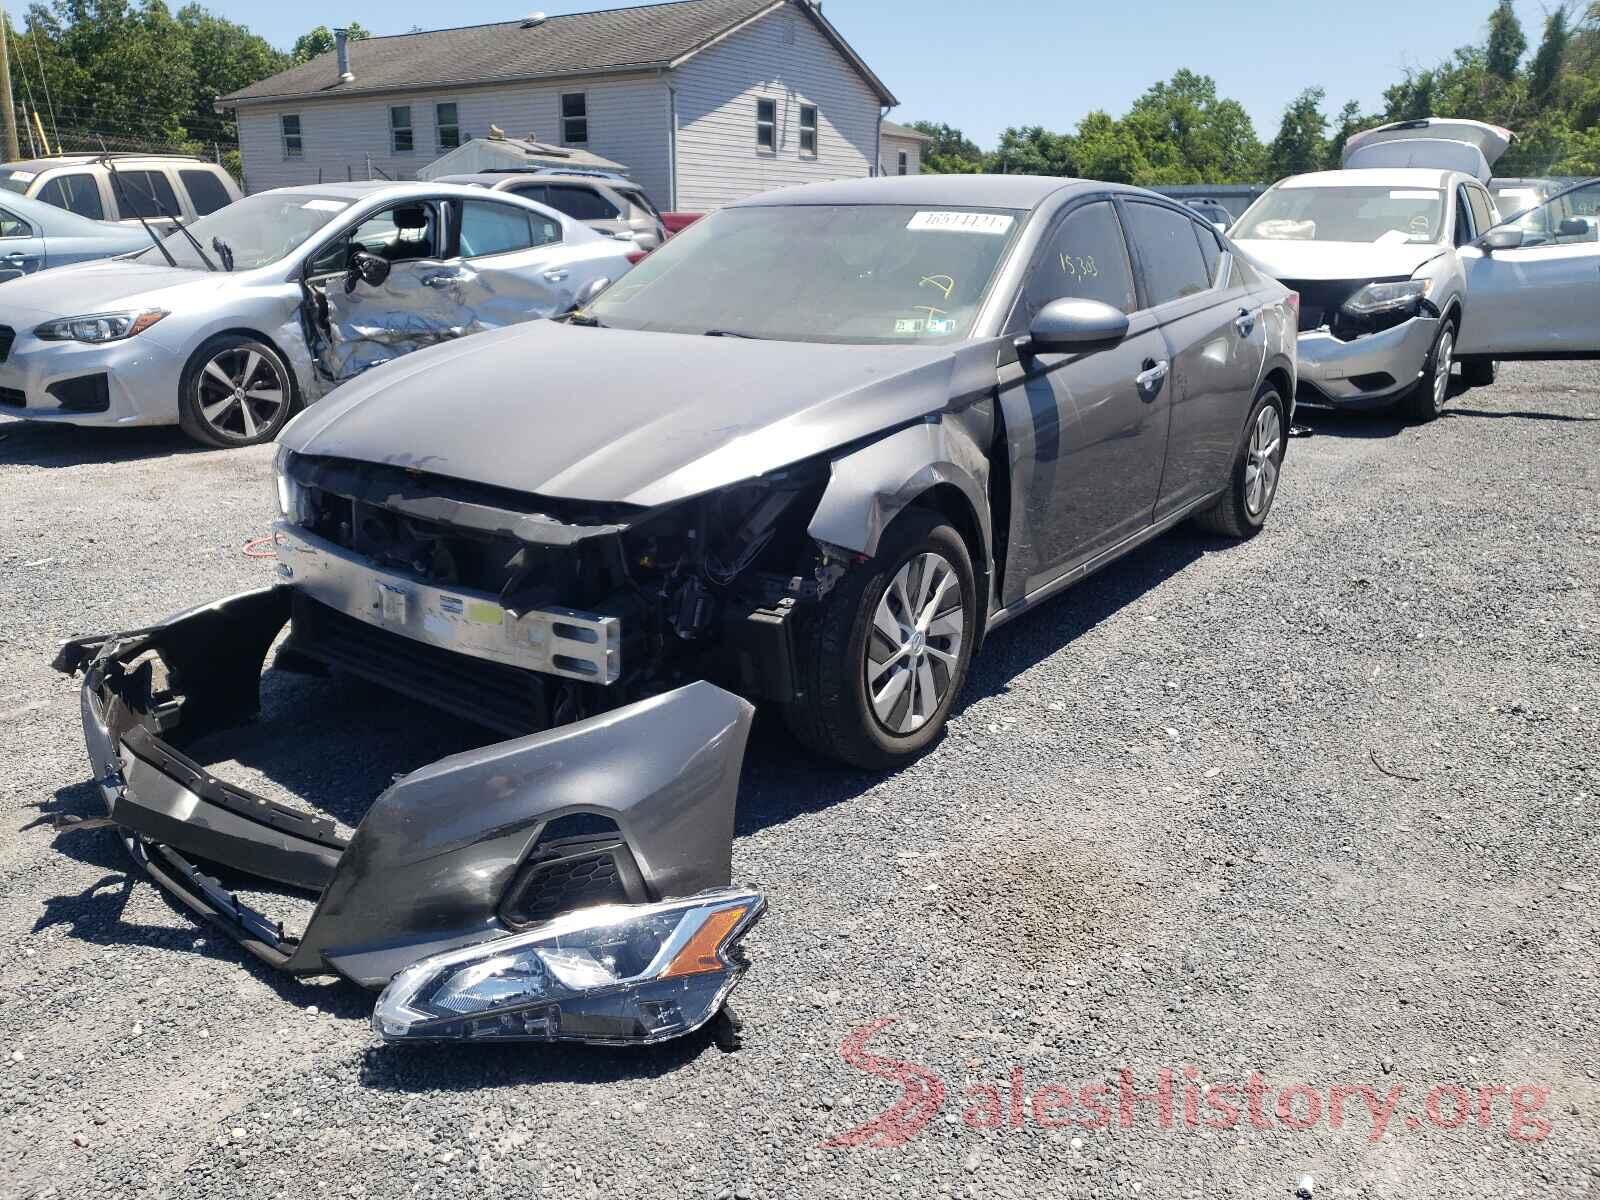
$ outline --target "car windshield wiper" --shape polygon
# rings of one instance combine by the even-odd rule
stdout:
[[[567,323],[586,327],[607,328],[598,318],[579,310],[575,310],[567,316]]]
[[[150,188],[140,187],[140,192],[158,214],[174,222],[178,232],[182,233],[209,272],[214,272],[218,269],[206,254],[196,238],[184,225],[178,215],[170,212]],[[106,167],[123,206],[132,210],[154,239],[155,235],[136,206],[129,204],[125,185],[110,156],[106,153],[96,162]],[[164,244],[164,239],[159,239],[157,245],[172,267],[177,267],[177,263]]]
[[[225,270],[230,273],[234,270],[235,257],[231,246],[219,237],[213,237],[211,243],[213,249],[217,254]]]
[[[770,340],[761,336],[741,331],[720,328],[718,329],[709,329],[704,332],[704,336],[713,337],[724,337],[751,340]]]

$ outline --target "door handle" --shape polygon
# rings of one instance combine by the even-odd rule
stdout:
[[[19,267],[24,265],[31,260],[30,257],[20,252],[13,252],[4,256],[3,261],[9,265]]]
[[[544,277],[548,282],[555,283],[559,283],[565,281],[569,275],[569,271],[565,269],[556,269],[544,272]]]
[[[420,281],[423,285],[432,288],[443,288],[464,282],[468,278],[464,273],[456,272],[439,272],[421,277]]]
[[[1169,373],[1170,365],[1168,360],[1156,361],[1152,359],[1146,359],[1143,365],[1145,369],[1137,375],[1135,381],[1144,400],[1153,400],[1160,390]]]
[[[1255,323],[1255,316],[1248,309],[1241,309],[1234,321],[1235,330],[1241,338],[1248,338],[1252,333]]]

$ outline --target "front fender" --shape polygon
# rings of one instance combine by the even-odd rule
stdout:
[[[931,489],[945,483],[958,489],[969,505],[981,539],[977,565],[984,570],[992,535],[987,494],[989,459],[968,423],[945,418],[912,425],[832,461],[829,482],[807,529],[815,540],[870,556],[876,553],[883,532],[899,513]]]

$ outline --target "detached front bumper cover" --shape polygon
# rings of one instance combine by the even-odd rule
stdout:
[[[220,600],[145,629],[67,642],[53,664],[65,673],[84,672],[80,701],[88,753],[107,812],[134,858],[175,898],[266,963],[299,975],[337,974],[371,990],[385,989],[399,972],[471,948],[472,961],[514,956],[537,944],[557,920],[561,939],[614,925],[619,908],[647,916],[667,901],[681,901],[679,923],[706,906],[686,898],[730,888],[734,806],[752,707],[704,681],[569,725],[451,756],[401,777],[374,801],[348,843],[331,822],[216,779],[179,747],[194,738],[256,717],[260,674],[268,650],[289,618],[292,587],[281,585]],[[240,901],[201,869],[206,862],[317,894],[316,909],[298,935]],[[593,1041],[649,1041],[691,1030],[699,1009],[680,996],[680,1020],[624,1029],[620,1020],[595,1020]],[[764,907],[758,895],[744,895],[745,914],[718,948],[719,1003],[743,969],[728,952]],[[569,997],[563,1015],[542,1034],[523,1016],[523,1036],[587,1038]],[[660,976],[614,974],[599,990],[618,999],[638,979],[651,984]],[[412,1036],[460,1037],[435,1024]],[[599,912],[590,923],[576,911]]]

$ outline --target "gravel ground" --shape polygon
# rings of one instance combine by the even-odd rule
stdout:
[[[257,967],[135,878],[111,832],[51,833],[50,813],[94,813],[72,685],[46,667],[58,638],[130,626],[270,578],[270,564],[240,554],[266,522],[270,451],[199,452],[173,432],[110,435],[0,423],[0,663],[0,814],[16,833],[0,840],[0,1196],[1131,1196],[1284,1197],[1309,1173],[1319,1196],[1576,1196],[1600,1189],[1600,989],[1597,984],[1600,608],[1600,368],[1515,365],[1425,429],[1378,418],[1313,417],[1314,438],[1294,441],[1270,528],[1237,548],[1182,532],[1164,538],[993,637],[947,740],[914,767],[885,779],[822,769],[801,758],[771,721],[757,724],[742,795],[735,877],[766,889],[772,910],[748,943],[756,964],[736,995],[749,1044],[727,1055],[701,1035],[643,1053],[533,1047],[378,1048],[368,1026],[371,998],[343,984],[296,983]],[[388,776],[483,736],[350,684],[270,680],[265,721],[229,767],[294,792],[349,823]],[[1173,1071],[1171,1120],[1148,1098],[1118,1112],[1122,1069],[1142,1097]],[[915,1085],[898,1117],[848,1136],[902,1096],[899,1079]],[[1267,1091],[1252,1117],[1243,1091],[1257,1072]]]

